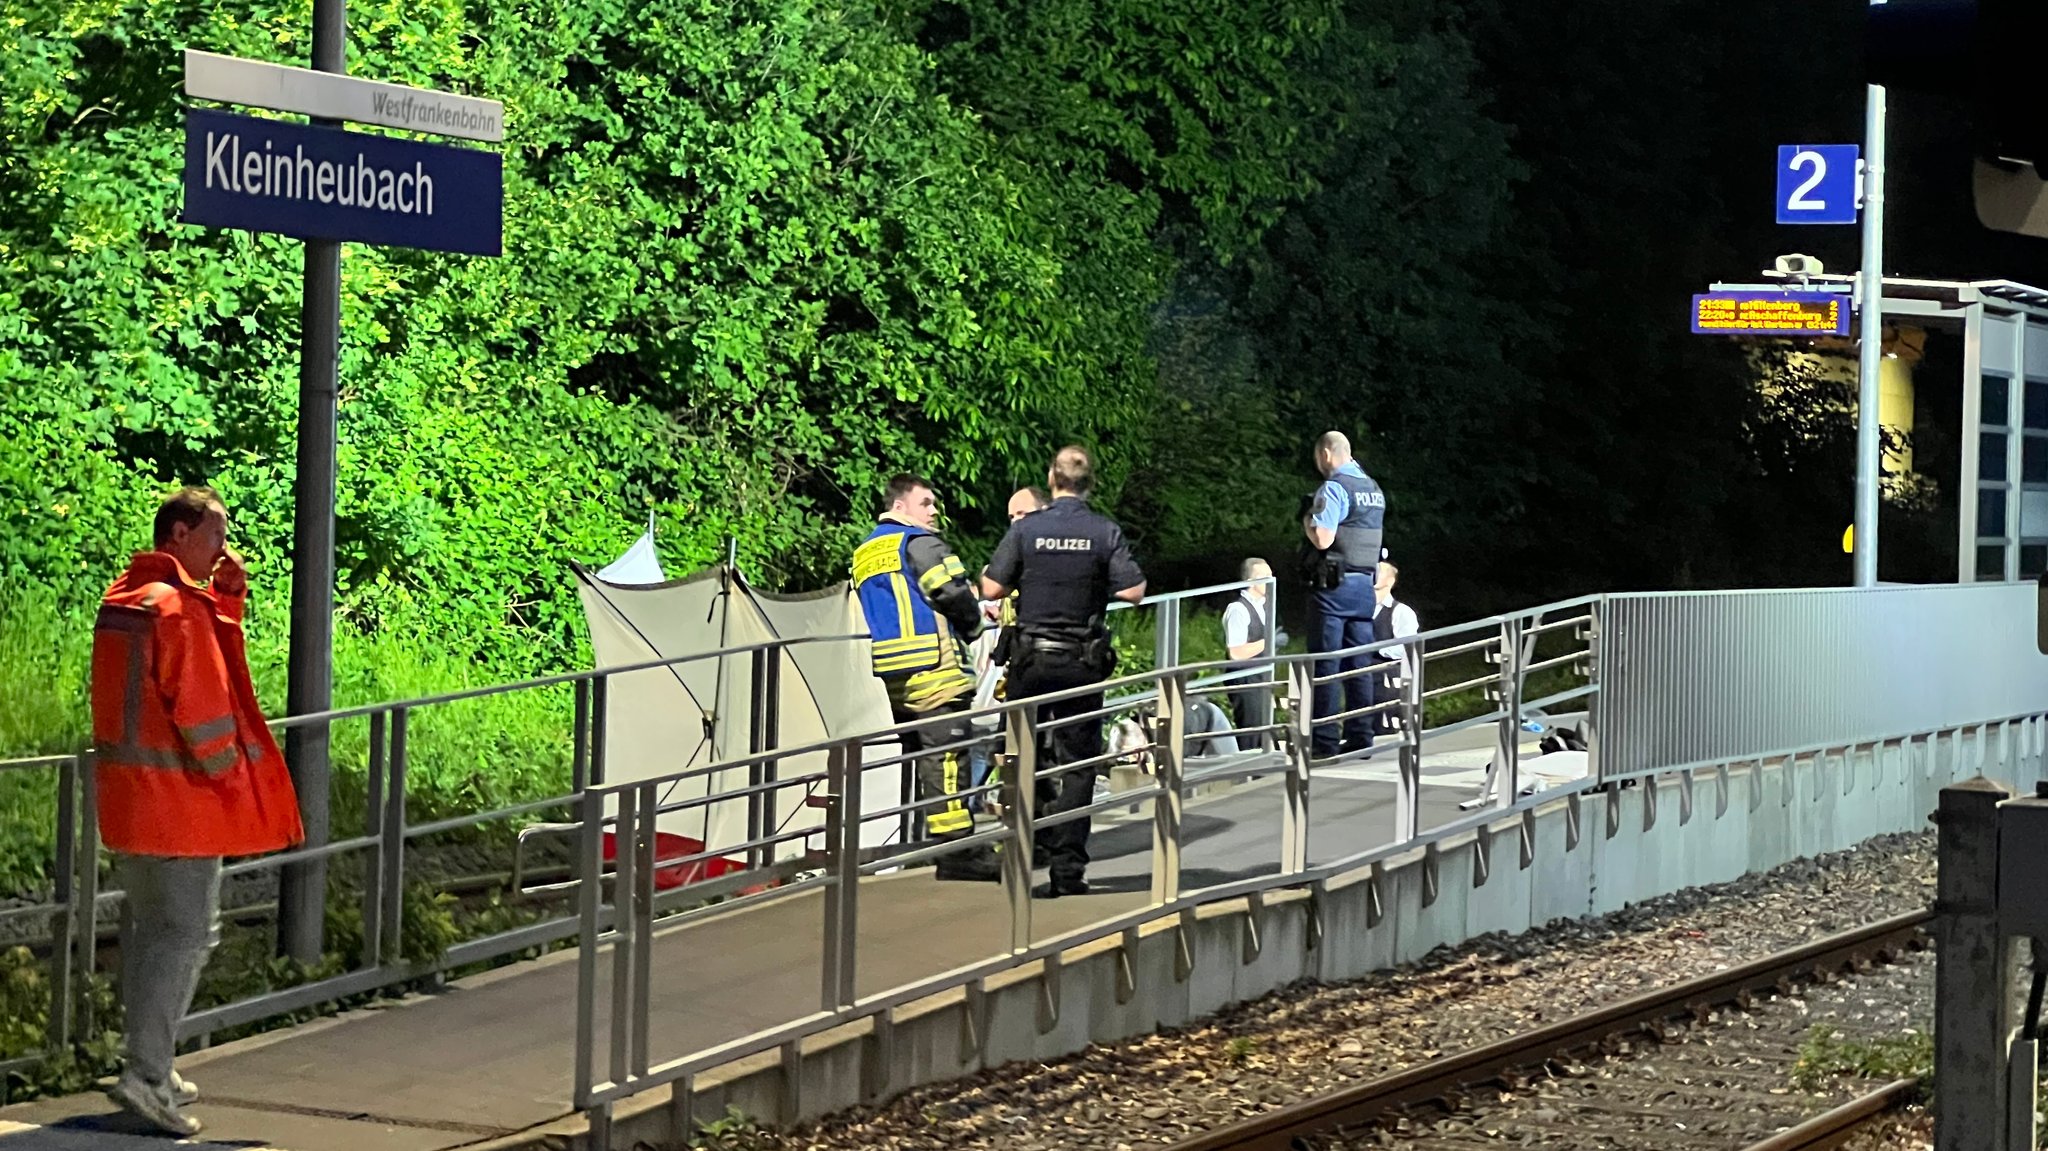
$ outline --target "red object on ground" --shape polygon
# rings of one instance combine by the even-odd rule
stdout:
[[[655,886],[657,890],[668,890],[704,881],[727,874],[746,870],[746,862],[717,856],[685,863],[664,862],[684,859],[704,852],[705,846],[702,840],[670,833],[656,832],[656,849]],[[606,833],[603,842],[603,858],[608,864],[616,859],[615,835]]]

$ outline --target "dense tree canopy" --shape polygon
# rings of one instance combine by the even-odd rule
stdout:
[[[506,256],[491,260],[349,246],[345,262],[340,530],[343,610],[366,629],[404,625],[510,669],[571,658],[576,613],[560,569],[615,555],[652,510],[672,566],[708,563],[729,535],[767,583],[807,584],[834,576],[882,477],[909,468],[937,477],[958,533],[985,545],[1010,486],[1037,478],[1050,448],[1073,439],[1098,447],[1111,501],[1156,568],[1223,573],[1246,551],[1287,548],[1313,433],[1345,427],[1391,495],[1393,540],[1424,600],[1457,611],[1600,587],[1824,579],[1842,482],[1840,453],[1774,451],[1782,428],[1735,349],[1683,334],[1683,299],[1710,278],[1745,276],[1789,244],[1768,227],[1768,145],[1780,138],[1856,135],[1860,91],[1848,10],[1818,16],[1755,0],[1710,9],[1610,0],[1564,5],[1398,0],[752,0],[354,0],[349,57],[352,72],[505,100]],[[0,574],[89,600],[137,540],[149,494],[179,480],[220,485],[268,588],[288,576],[300,261],[296,242],[178,224],[179,52],[185,45],[296,64],[306,60],[310,0],[0,0]],[[1948,192],[1906,193],[1904,250],[1931,274],[2042,275],[2039,250],[1931,235],[1961,207]],[[1939,133],[1920,127],[1902,143],[1928,180],[1961,181]]]

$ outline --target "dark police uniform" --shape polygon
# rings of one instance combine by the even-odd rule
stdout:
[[[1007,698],[1016,699],[1098,683],[1113,672],[1115,657],[1103,619],[1113,594],[1139,586],[1146,579],[1133,559],[1119,525],[1091,509],[1080,497],[1066,496],[1013,524],[995,551],[986,573],[991,580],[1017,591],[1017,615],[1008,671]],[[1103,724],[1097,719],[1056,728],[1041,739],[1037,810],[1040,820],[1088,805],[1103,764],[1053,776],[1058,766],[1099,758],[1104,754]],[[1052,882],[1039,893],[1057,895],[1085,892],[1089,822],[1084,818],[1041,831],[1037,842],[1044,850]],[[1099,691],[1040,707],[1040,724],[1102,709],[1105,697]]]
[[[1382,550],[1386,505],[1381,489],[1352,461],[1345,462],[1314,494],[1310,515],[1322,526],[1335,528],[1332,544],[1311,561],[1321,566],[1321,578],[1313,583],[1312,602],[1316,622],[1309,637],[1311,652],[1335,652],[1372,643],[1376,595],[1373,584]],[[1319,718],[1372,706],[1376,702],[1375,675],[1356,675],[1340,682],[1319,683],[1314,689],[1313,716]],[[1378,657],[1362,654],[1315,662],[1316,679],[1364,668]],[[1313,731],[1313,754],[1320,759],[1340,752],[1339,724],[1318,722]],[[1374,715],[1347,718],[1341,725],[1344,741],[1357,748],[1373,742]]]

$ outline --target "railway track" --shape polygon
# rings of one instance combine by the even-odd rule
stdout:
[[[1732,1004],[1745,1007],[1758,992],[1789,992],[1796,980],[1825,977],[1874,962],[1886,962],[1922,945],[1931,913],[1920,911],[1898,916],[1631,998],[1489,1044],[1264,1112],[1172,1144],[1172,1151],[1288,1151],[1325,1145],[1329,1138],[1391,1120],[1420,1108],[1456,1109],[1475,1089],[1492,1085],[1519,1086],[1523,1076],[1644,1033],[1659,1041],[1687,1025],[1705,1021],[1714,1008]],[[1759,1143],[1770,1151],[1837,1146],[1854,1129],[1911,1096],[1911,1088],[1894,1083],[1878,1093],[1774,1137],[1805,1141]]]
[[[1828,1151],[1842,1146],[1875,1122],[1917,1098],[1921,1085],[1918,1077],[1898,1080],[1785,1131],[1753,1144],[1744,1151]]]

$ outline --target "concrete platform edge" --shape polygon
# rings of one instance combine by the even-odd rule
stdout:
[[[1390,861],[1374,877],[1364,870],[1329,880],[1313,892],[1269,893],[1257,917],[1246,899],[1218,902],[1186,920],[1171,916],[1134,933],[1127,982],[1119,971],[1127,939],[1097,940],[1065,953],[1049,990],[1046,965],[1036,963],[988,983],[979,1021],[981,1043],[967,1046],[969,997],[957,988],[896,1010],[887,1042],[875,1042],[873,1027],[852,1023],[806,1040],[792,1065],[768,1052],[698,1075],[680,1101],[671,1091],[656,1090],[615,1107],[607,1149],[594,1146],[586,1117],[574,1116],[514,1135],[468,1145],[465,1151],[609,1151],[686,1145],[682,1124],[716,1121],[731,1107],[765,1124],[786,1126],[863,1104],[878,1105],[912,1088],[971,1075],[1016,1060],[1044,1060],[1189,1022],[1303,980],[1336,982],[1359,977],[1489,933],[1518,933],[1554,920],[1600,914],[1633,902],[1848,848],[1878,835],[1922,829],[1942,786],[1981,772],[2026,793],[2048,770],[2048,757],[2011,748],[2011,762],[1996,760],[2014,741],[1989,741],[1983,760],[1921,748],[1909,757],[1895,747],[1860,747],[1825,768],[1825,780],[1856,813],[1811,804],[1812,819],[1787,819],[1778,797],[1787,785],[1805,792],[1814,765],[1776,763],[1732,769],[1725,810],[1719,810],[1713,773],[1697,773],[1689,819],[1676,780],[1583,796],[1578,842],[1568,847],[1566,801],[1537,808],[1527,865],[1513,820],[1487,829],[1484,852],[1474,834]],[[1755,787],[1769,799],[1752,814],[1747,798]],[[1309,928],[1312,913],[1322,918],[1319,942]]]

